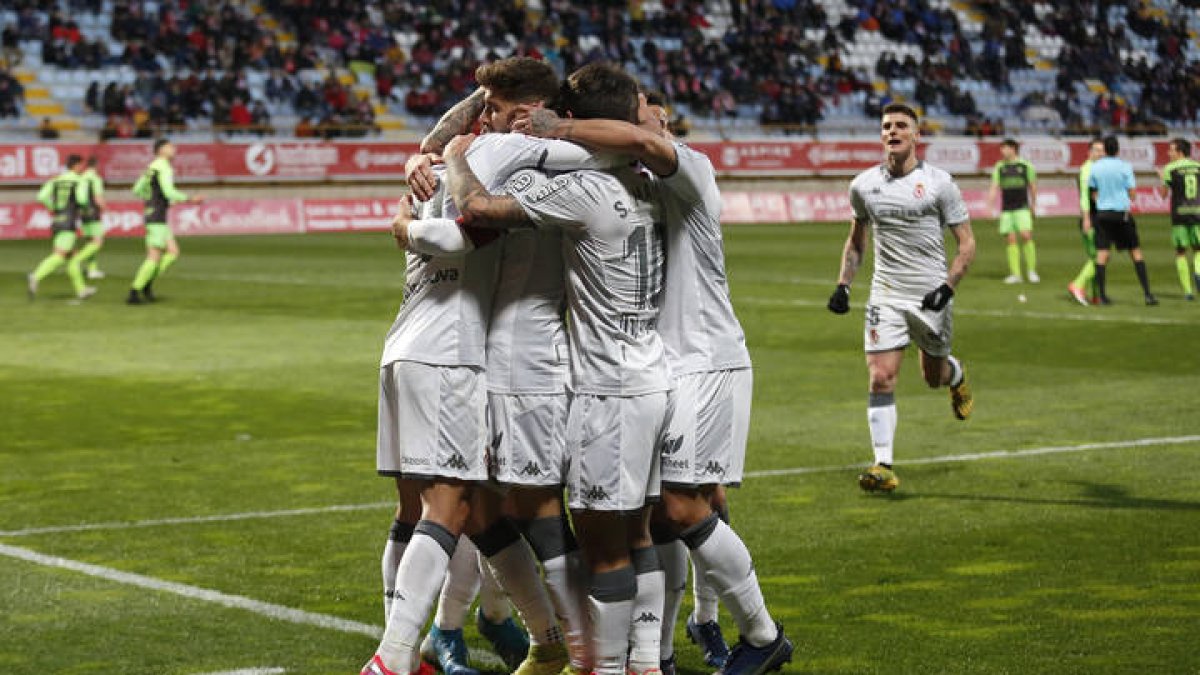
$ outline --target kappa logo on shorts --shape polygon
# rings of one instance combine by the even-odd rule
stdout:
[[[702,474],[720,475],[724,475],[726,470],[724,466],[715,461],[708,461],[701,470]]]
[[[453,456],[441,463],[441,468],[451,468],[459,470],[467,470],[469,467],[462,455],[456,452]]]
[[[672,455],[676,453],[680,450],[684,439],[682,435],[677,437],[664,439],[660,447],[660,451],[662,455]]]
[[[586,486],[581,491],[581,497],[586,501],[601,501],[609,499],[609,495],[602,487],[597,485],[598,486]]]
[[[542,470],[534,461],[530,461],[518,472],[520,475],[531,476],[539,476],[543,474]]]
[[[650,612],[642,612],[632,623],[659,623],[660,621],[659,617]]]

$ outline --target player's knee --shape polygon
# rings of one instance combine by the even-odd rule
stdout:
[[[686,490],[671,489],[663,491],[662,501],[658,512],[660,522],[665,521],[675,532],[680,532],[704,520],[712,511],[709,501],[699,490]]]
[[[871,393],[888,393],[894,391],[897,377],[895,371],[881,369],[875,370],[873,369],[870,374],[870,389]]]

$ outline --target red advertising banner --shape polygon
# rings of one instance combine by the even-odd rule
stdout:
[[[198,205],[183,205],[172,208],[169,218],[174,232],[182,236],[254,234],[294,234],[306,232],[383,231],[389,228],[396,201],[390,198],[350,198],[346,199],[313,199],[211,200]],[[846,191],[773,192],[723,191],[722,222],[728,224],[800,222],[849,222],[852,212]],[[49,238],[51,221],[50,214],[38,204],[0,204],[0,240]],[[142,204],[134,201],[111,202],[103,216],[108,236],[141,236],[144,232]],[[1071,188],[1049,188],[1040,190],[1036,216],[1074,216],[1078,214],[1078,193]],[[1134,214],[1168,213],[1170,204],[1151,187],[1138,187],[1135,195]],[[962,192],[972,219],[995,218],[997,203],[988,203],[986,189],[967,189]]]

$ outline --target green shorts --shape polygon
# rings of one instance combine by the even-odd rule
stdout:
[[[53,234],[52,245],[55,251],[73,251],[77,238],[77,232],[73,231],[60,231]]]
[[[85,237],[94,238],[103,236],[104,232],[103,221],[91,221],[82,224],[80,229]]]
[[[999,234],[1004,235],[1015,234],[1019,232],[1030,232],[1033,228],[1033,220],[1031,210],[1026,208],[1009,211],[1002,211],[999,221]]]
[[[1173,225],[1171,229],[1172,242],[1177,249],[1184,248],[1200,248],[1200,225]]]
[[[145,237],[146,246],[150,248],[163,249],[167,248],[169,242],[174,241],[174,236],[167,224],[163,223],[147,223],[145,227],[146,232]]]

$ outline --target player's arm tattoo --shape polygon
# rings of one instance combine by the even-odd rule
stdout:
[[[976,245],[971,226],[969,220],[958,224],[951,225],[951,230],[957,242],[957,252],[951,263],[948,273],[947,284],[952,288],[956,288],[966,274],[975,257]]]
[[[506,195],[493,195],[485,187],[471,169],[464,155],[455,154],[446,158],[447,179],[452,199],[463,217],[465,223],[474,227],[504,229],[532,226],[532,221],[514,197]]]
[[[448,142],[456,136],[468,132],[475,119],[479,117],[484,107],[485,90],[481,87],[475,90],[471,95],[456,104],[441,117],[435,126],[422,140],[420,148],[421,153],[431,153],[440,154]]]
[[[850,233],[844,247],[838,283],[847,285],[851,284],[862,262],[864,256],[866,240],[866,222],[858,218],[853,218]]]

